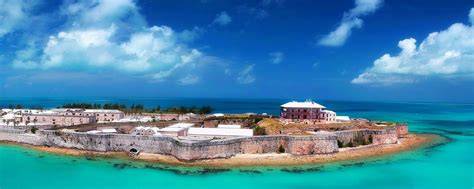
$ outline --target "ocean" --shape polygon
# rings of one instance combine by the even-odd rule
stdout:
[[[49,154],[11,145],[0,145],[0,189],[21,188],[118,188],[223,188],[227,189],[238,188],[257,189],[302,188],[464,188],[474,189],[474,104],[434,103],[329,101],[318,101],[340,115],[346,115],[377,120],[395,121],[408,123],[411,132],[426,133],[436,133],[447,137],[449,141],[440,145],[384,157],[352,162],[342,162],[323,165],[309,165],[297,167],[255,167],[224,169],[195,168],[179,167],[115,159],[103,159],[76,157]],[[130,99],[108,98],[78,98],[72,99],[50,98],[16,98],[14,99],[0,99],[0,105],[17,104],[32,106],[55,107],[68,102],[108,103],[143,104],[147,107],[196,106],[211,105],[215,112],[228,113],[265,113],[278,115],[280,105],[288,100],[282,99],[204,99],[136,98]]]

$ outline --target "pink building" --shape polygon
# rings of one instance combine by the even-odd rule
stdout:
[[[83,113],[87,116],[95,116],[98,123],[99,122],[107,122],[116,121],[121,119],[125,117],[125,115],[122,111],[118,110],[114,110],[96,109],[86,109]]]
[[[281,105],[281,111],[280,118],[288,122],[331,122],[336,121],[336,113],[332,111],[325,109],[326,107],[312,101],[300,102],[292,101]]]
[[[124,112],[117,110],[93,109],[58,109],[44,110],[22,109],[11,109],[13,110],[5,109],[1,110],[12,117],[14,117],[13,121],[15,125],[48,125],[65,126],[69,126],[87,124],[95,123],[100,122],[111,122],[119,120],[124,118]],[[2,120],[5,122],[4,118],[9,116],[2,116]],[[7,121],[12,122],[11,119]]]
[[[110,122],[119,120],[125,117],[125,115],[122,111],[118,110],[98,109],[54,109],[50,111],[52,111],[57,113],[61,115],[83,116],[90,116],[95,117],[96,121],[99,122]]]
[[[95,117],[93,116],[68,115],[50,114],[23,114],[20,120],[17,120],[21,123],[23,123],[26,125],[47,125],[68,126],[79,125],[86,124],[95,123],[96,121]]]

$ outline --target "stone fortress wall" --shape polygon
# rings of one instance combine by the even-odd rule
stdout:
[[[34,134],[25,132],[25,130],[11,129],[0,129],[0,141],[10,141],[35,145],[40,145],[70,148],[95,151],[121,151],[128,152],[133,149],[148,153],[153,153],[173,156],[181,160],[193,160],[231,157],[237,154],[249,154],[272,153],[284,151],[291,154],[296,155],[326,154],[338,152],[341,144],[354,143],[361,138],[368,139],[374,145],[398,143],[398,138],[408,133],[407,126],[397,126],[397,127],[380,130],[359,130],[339,131],[331,133],[317,133],[313,135],[296,136],[284,135],[259,136],[227,139],[196,141],[179,140],[171,137],[163,136],[141,136],[125,134],[92,134],[77,132],[63,132],[55,130],[39,130]]]

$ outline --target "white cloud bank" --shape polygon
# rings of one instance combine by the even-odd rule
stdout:
[[[429,34],[417,47],[416,40],[412,38],[402,40],[397,44],[401,51],[398,55],[394,56],[386,54],[374,61],[373,66],[367,69],[351,82],[355,84],[382,84],[384,85],[396,83],[409,83],[416,82],[420,76],[463,77],[467,77],[474,78],[474,8],[471,8],[469,16],[470,24],[466,25],[461,23],[455,23],[445,30]]]
[[[34,4],[34,2],[23,0],[0,0],[0,38],[7,34],[12,32],[21,27],[21,25],[25,23],[29,15],[28,12],[32,7]]]
[[[363,20],[359,17],[375,12],[382,4],[382,0],[355,0],[355,7],[350,10],[349,12],[345,12],[342,21],[336,29],[325,36],[318,41],[318,45],[329,46],[339,46],[343,45],[351,34],[354,28],[361,28],[363,24]]]
[[[218,24],[222,26],[224,26],[228,24],[232,21],[232,18],[227,14],[228,13],[224,11],[216,15],[216,17],[213,22],[213,24]]]
[[[205,55],[197,49],[189,47],[186,43],[197,36],[195,29],[178,32],[167,26],[148,26],[143,16],[139,13],[139,9],[133,0],[83,0],[64,4],[61,9],[62,14],[67,16],[68,20],[60,32],[51,35],[44,46],[31,46],[18,51],[16,58],[13,62],[13,67],[27,69],[49,69],[98,70],[105,68],[140,75],[144,75],[156,81],[162,81],[177,72],[194,66],[202,61]]]

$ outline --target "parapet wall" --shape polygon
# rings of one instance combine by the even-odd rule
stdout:
[[[44,138],[38,135],[34,134],[27,133],[26,130],[12,129],[10,129],[0,128],[0,141],[9,141],[13,142],[24,143],[34,145],[39,145],[43,144],[44,140],[43,141]]]
[[[244,153],[272,153],[279,152],[281,148],[285,150],[285,152],[297,155],[322,154],[329,153],[333,153],[338,151],[336,140],[334,135],[308,136],[290,136],[286,135],[270,136],[259,136],[253,137],[191,142],[180,141],[170,137],[162,136],[139,136],[120,134],[92,134],[73,132],[62,132],[46,130],[38,132],[44,139],[44,145],[99,151],[129,151],[133,148],[143,152],[170,155],[174,156],[179,159],[186,160],[206,159],[217,158],[225,158]]]
[[[364,130],[342,131],[329,134],[319,133],[314,135],[300,136],[281,135],[261,136],[216,140],[194,141],[190,142],[165,136],[142,136],[123,134],[93,134],[77,132],[63,132],[52,130],[42,130],[36,131],[36,134],[30,134],[23,130],[0,129],[0,140],[11,141],[36,145],[41,145],[61,147],[95,151],[120,151],[129,152],[132,148],[143,152],[170,155],[182,160],[191,160],[221,158],[227,158],[239,154],[254,154],[284,152],[297,155],[325,154],[339,152],[338,140],[350,141],[362,136],[364,138],[371,136],[374,144],[383,144],[396,143],[398,140],[397,129],[375,130]]]
[[[394,127],[377,130],[365,129],[354,130],[338,131],[334,132],[339,146],[342,147],[352,147],[360,145],[375,144],[393,144],[398,142],[398,138],[404,136],[408,134],[407,126],[398,126]]]

